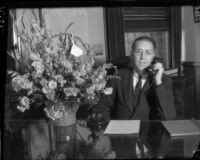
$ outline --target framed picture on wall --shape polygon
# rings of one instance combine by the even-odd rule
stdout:
[[[194,22],[196,23],[200,22],[200,5],[196,6],[193,6],[194,16]]]

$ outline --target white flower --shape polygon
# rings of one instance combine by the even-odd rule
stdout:
[[[28,91],[27,95],[31,95],[33,93],[33,89],[32,89]]]
[[[58,80],[58,82],[63,80],[63,76],[61,75],[55,75],[54,77],[57,82]]]
[[[103,89],[104,87],[105,89],[106,81],[105,80],[101,80],[101,81],[95,84],[96,88],[98,91]]]
[[[21,112],[23,112],[27,109],[23,106],[21,106],[17,105],[17,109]]]
[[[104,78],[104,74],[102,73],[98,75],[98,79],[100,79],[100,80]]]
[[[24,96],[25,97],[20,97],[20,105],[17,105],[17,109],[21,111],[22,112],[23,112],[28,109],[30,109],[30,101],[28,97]]]
[[[31,82],[27,81],[24,86],[24,89],[32,89],[33,85],[33,82]]]
[[[34,61],[33,60],[32,65],[35,69],[38,74],[42,74],[44,70],[44,64],[43,66],[42,62],[38,61]]]
[[[87,98],[90,100],[93,99],[95,99],[95,93],[90,93],[92,94],[89,94]]]
[[[80,85],[84,83],[86,81],[82,78],[78,78],[80,79],[77,79],[77,84]]]
[[[54,108],[55,107],[48,108],[48,110],[45,106],[44,111],[46,112],[47,116],[53,120],[62,118],[63,117],[63,113],[60,111],[59,110],[55,111]]]
[[[75,98],[80,90],[77,88],[71,87],[67,87],[69,88],[64,88],[64,92],[66,96],[67,97],[71,96],[75,96]]]
[[[39,83],[42,85],[40,86],[45,86],[49,83],[48,82],[45,78],[42,78]]]
[[[66,57],[64,57],[60,56],[59,62],[60,61],[59,63],[62,65],[70,72],[74,69],[72,69],[72,64],[68,59],[67,61]]]
[[[20,98],[20,101],[21,105],[29,107],[29,103],[30,101],[28,97],[24,96],[25,97]],[[29,109],[29,108],[28,107],[28,109]]]
[[[75,79],[79,79],[79,78],[81,75],[81,73],[77,71],[73,72],[73,77],[74,75]]]
[[[57,88],[57,82],[53,80],[49,81],[48,85],[51,90],[52,88],[52,90],[56,88]]]
[[[57,119],[59,119],[63,117],[63,113],[60,111],[55,111],[54,113],[54,117]]]
[[[28,80],[26,75],[22,76],[17,76],[13,78],[11,82],[13,89],[17,92],[18,92],[22,89],[31,89],[33,85],[33,82],[31,82]]]
[[[21,76],[17,76],[13,78],[11,82],[12,88],[17,92],[19,92],[25,84],[24,78],[21,77]]]
[[[63,81],[59,81],[61,87],[63,87],[66,82],[66,80],[61,80]]]
[[[30,57],[30,59],[36,61],[40,59],[39,55],[36,54],[31,52]]]
[[[49,111],[45,106],[44,110],[47,116],[53,120],[55,120],[55,118],[52,113],[52,111]]]
[[[66,79],[65,81],[62,75],[55,75],[54,77],[57,82],[61,84],[60,85],[62,88],[66,82]]]
[[[86,65],[85,64],[83,65],[82,66],[80,70],[80,72],[81,76],[85,76],[87,74],[86,71]]]
[[[72,95],[76,97],[79,91],[79,89],[77,88],[73,88]]]
[[[51,92],[51,89],[47,86],[46,86],[42,88],[42,92],[45,94],[47,94]]]
[[[89,94],[93,94],[95,89],[95,85],[92,86],[86,89],[86,92]]]
[[[113,90],[113,88],[111,87],[106,88],[104,90],[104,94],[108,95],[112,94]]]
[[[53,101],[55,97],[55,92],[51,91],[51,92],[46,94],[46,96],[48,99]]]
[[[75,55],[73,56],[78,57],[82,55],[83,53],[82,49],[79,48],[79,47],[74,44],[72,45],[74,46],[72,46],[70,54]]]
[[[88,74],[89,73],[92,71],[92,65],[88,63],[86,66],[86,70]]]

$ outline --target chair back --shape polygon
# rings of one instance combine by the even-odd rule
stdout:
[[[129,56],[122,56],[118,57],[110,61],[113,65],[117,66],[118,69],[125,68],[131,67],[130,66],[130,60],[131,60]]]

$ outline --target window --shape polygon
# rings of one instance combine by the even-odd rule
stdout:
[[[163,63],[165,68],[170,68],[169,55],[169,43],[170,19],[170,12],[169,7],[124,7],[123,10],[124,28],[125,48],[125,53],[128,57],[129,56],[131,51],[131,46],[135,38],[142,36],[149,36],[155,39],[157,45],[156,56],[161,58],[163,59]]]
[[[120,56],[129,56],[131,49],[131,44],[133,43],[134,39],[140,36],[149,36],[155,39],[157,46],[157,56],[163,59],[164,68],[168,69],[178,67],[179,71],[181,66],[180,62],[181,58],[180,56],[181,54],[181,8],[180,6],[166,6],[150,7],[132,6],[130,7],[123,7],[107,8],[107,20],[108,42],[108,54],[109,54],[108,58],[112,59]],[[124,41],[116,38],[118,37],[124,37]],[[118,19],[118,21],[112,21],[112,19]],[[121,25],[119,25],[119,20],[121,19]],[[119,48],[115,50],[115,51],[111,48]],[[116,37],[113,41],[112,37]],[[120,47],[124,50],[120,49]]]

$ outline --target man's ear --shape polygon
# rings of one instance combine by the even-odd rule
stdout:
[[[132,68],[134,65],[134,56],[130,56],[129,68]]]
[[[133,56],[134,52],[135,51],[131,50],[130,55],[131,59]]]
[[[155,58],[157,54],[155,53],[157,52],[153,52],[153,58]]]
[[[155,57],[156,56],[156,52],[154,51],[153,53],[153,57]]]

